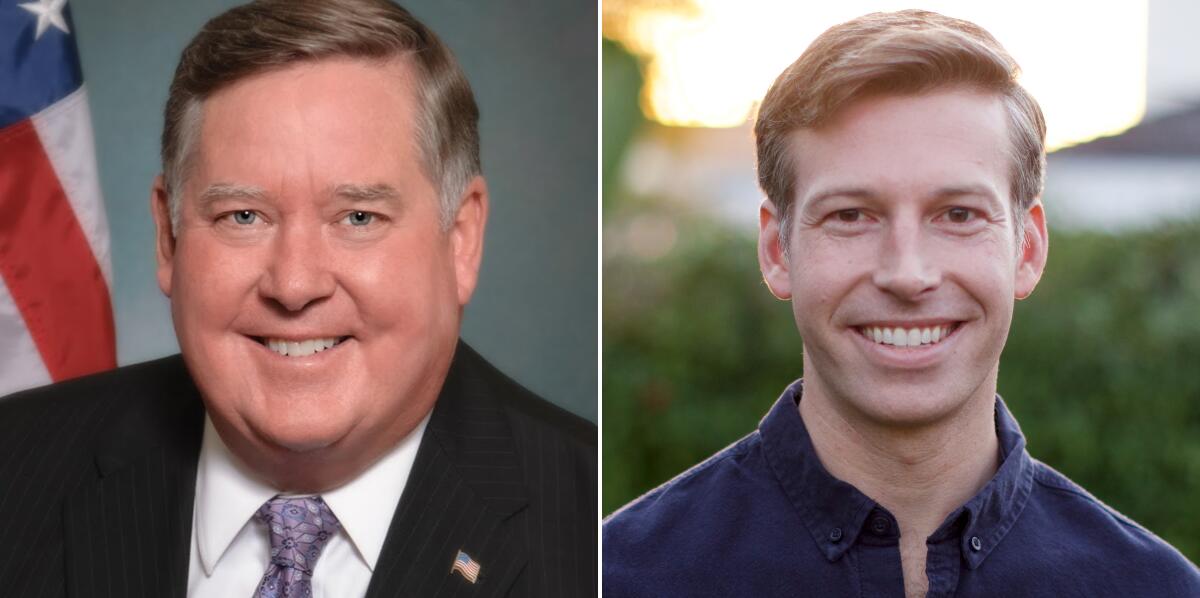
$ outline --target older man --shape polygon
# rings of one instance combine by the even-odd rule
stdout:
[[[162,173],[151,189],[160,287],[169,298],[182,355],[23,393],[0,403],[0,594],[7,596],[280,596],[589,595],[595,592],[595,427],[531,395],[458,340],[463,309],[476,286],[489,200],[479,164],[478,113],[470,87],[450,52],[427,27],[387,0],[300,1],[264,0],[231,10],[209,22],[183,53],[166,105]]]
[[[1028,454],[1019,427],[996,394],[998,365],[1017,300],[1032,294],[1046,263],[1048,240],[1042,203],[1045,123],[1037,103],[1016,81],[1017,64],[987,32],[970,23],[919,10],[864,16],[826,31],[776,81],[762,102],[756,126],[759,181],[767,196],[760,209],[759,261],[767,285],[776,296],[790,300],[803,345],[805,379],[788,387],[754,433],[615,513],[604,525],[604,589],[611,596],[1200,596],[1200,572],[1179,553]]]

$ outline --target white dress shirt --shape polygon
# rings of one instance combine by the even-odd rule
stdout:
[[[266,571],[269,561],[270,540],[267,528],[252,517],[256,511],[279,492],[248,471],[230,452],[206,415],[197,473],[187,596],[195,598],[251,597]],[[329,539],[318,560],[313,574],[312,587],[314,598],[361,597],[365,594],[393,516],[403,491],[429,418],[428,413],[414,430],[389,453],[352,481],[321,496],[342,525],[341,529]]]

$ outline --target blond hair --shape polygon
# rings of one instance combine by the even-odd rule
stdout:
[[[947,86],[964,86],[1000,95],[1008,116],[1011,139],[1010,193],[1015,215],[1028,208],[1042,193],[1045,165],[1045,119],[1036,101],[1017,81],[1019,65],[986,30],[970,22],[916,9],[891,13],[872,13],[833,27],[821,34],[775,81],[761,103],[755,126],[758,183],[780,215],[780,245],[786,251],[796,187],[795,159],[790,150],[795,130],[819,127],[854,100],[873,95],[916,94]],[[1016,218],[1019,236],[1022,219]]]
[[[183,51],[171,84],[165,112],[162,140],[162,160],[165,186],[168,193],[173,231],[179,226],[180,190],[186,177],[191,152],[199,133],[202,102],[210,95],[231,83],[266,71],[283,68],[296,63],[334,57],[377,59],[405,58],[417,73],[417,141],[425,174],[439,187],[442,226],[448,226],[469,181],[480,173],[478,111],[471,88],[452,53],[434,33],[404,9],[386,0],[258,0],[229,10],[209,21]]]

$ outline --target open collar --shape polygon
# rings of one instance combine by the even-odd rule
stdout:
[[[836,478],[828,472],[818,458],[806,427],[797,409],[803,388],[802,380],[798,380],[786,389],[759,425],[766,458],[772,471],[821,552],[831,562],[839,559],[856,543],[868,516],[877,503],[850,484]],[[993,478],[964,505],[949,515],[941,527],[930,537],[939,537],[957,533],[964,557],[972,570],[980,565],[1012,527],[1028,500],[1033,484],[1033,464],[1025,448],[1025,437],[998,394],[995,403],[995,423],[1003,461]],[[973,536],[982,539],[979,551],[969,546]]]

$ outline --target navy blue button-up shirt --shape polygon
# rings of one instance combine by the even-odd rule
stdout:
[[[611,515],[603,524],[603,592],[605,596],[813,596],[904,597],[897,521],[887,510],[849,484],[833,477],[819,461],[797,408],[802,384],[791,385],[752,434]],[[1108,507],[1056,471],[1028,456],[1022,432],[998,396],[994,415],[1003,462],[992,480],[964,505],[953,512],[929,538],[926,566],[930,597],[1012,596],[1017,597],[1200,597],[1200,570],[1160,538]]]

